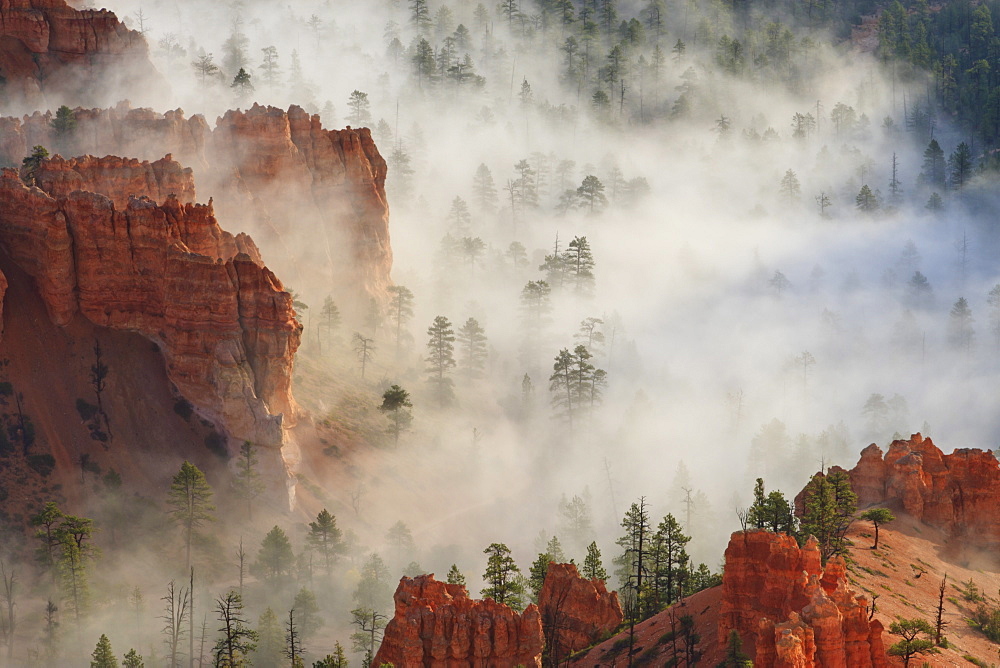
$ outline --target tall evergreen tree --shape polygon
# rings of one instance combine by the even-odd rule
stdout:
[[[437,316],[427,331],[429,337],[427,345],[428,352],[427,363],[428,381],[431,386],[433,394],[442,408],[450,404],[453,399],[452,387],[453,383],[449,376],[450,370],[456,366],[454,355],[454,347],[455,335],[449,320],[443,316]]]
[[[507,546],[501,543],[493,543],[483,551],[488,557],[487,567],[483,579],[487,586],[481,591],[481,595],[520,611],[524,606],[523,602],[524,588],[520,580],[520,570],[511,556],[511,551]]]
[[[186,569],[190,571],[191,561],[191,546],[196,530],[208,522],[214,521],[212,498],[213,494],[203,473],[191,463],[184,461],[179,471],[173,478],[167,499],[171,519],[184,531],[186,554]]]
[[[487,345],[487,340],[484,329],[475,318],[470,317],[458,331],[456,335],[459,346],[459,366],[466,378],[472,379],[482,377],[488,356]]]

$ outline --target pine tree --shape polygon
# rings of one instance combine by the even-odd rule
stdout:
[[[852,521],[856,509],[857,497],[851,487],[847,473],[843,471],[834,471],[826,475],[819,473],[814,475],[803,491],[805,509],[801,519],[801,533],[806,536],[813,535],[818,541],[823,562],[833,555],[841,553],[845,548],[845,535]]]
[[[603,581],[607,579],[607,573],[603,566],[601,558],[601,553],[597,546],[596,542],[591,542],[587,549],[586,557],[584,561],[582,574],[584,578],[591,579],[599,579]]]
[[[309,523],[309,532],[306,539],[309,545],[318,551],[323,560],[325,572],[329,576],[332,571],[332,565],[339,556],[345,550],[342,531],[337,527],[336,518],[324,507],[318,514],[315,521]]]
[[[92,655],[93,659],[90,664],[91,668],[118,668],[118,662],[116,657],[113,652],[110,642],[106,635],[102,634]]]
[[[245,441],[241,446],[237,472],[233,482],[234,490],[238,496],[245,500],[248,520],[252,519],[252,507],[254,499],[264,492],[265,486],[258,469],[258,459],[256,455],[256,447],[249,441]]]
[[[390,298],[388,306],[388,314],[394,329],[394,335],[398,359],[403,341],[413,338],[404,328],[413,315],[414,295],[407,287],[395,284],[387,289],[390,294]]]
[[[955,348],[968,353],[973,349],[975,334],[972,324],[974,320],[967,301],[964,297],[960,297],[951,308],[948,338],[950,344]]]
[[[427,331],[429,338],[427,345],[428,351],[427,363],[428,381],[439,404],[442,408],[450,404],[453,399],[452,380],[448,376],[450,370],[456,366],[454,358],[454,347],[455,335],[449,320],[443,316],[437,316]]]
[[[276,668],[283,664],[284,639],[281,626],[277,616],[271,608],[267,607],[259,618],[256,631],[258,638],[256,650],[253,656],[253,665],[265,668],[272,667]]]
[[[122,668],[144,668],[144,664],[142,655],[138,654],[134,648],[131,648],[124,656],[122,664]]]
[[[166,500],[171,518],[184,532],[186,551],[186,567],[190,571],[191,561],[191,546],[195,531],[207,522],[214,521],[212,498],[212,491],[201,471],[191,463],[184,461],[179,471],[174,477]]]
[[[936,139],[932,139],[924,153],[923,169],[920,176],[922,181],[930,187],[943,190],[946,184],[946,164],[944,152],[938,143]]]
[[[457,585],[466,586],[466,578],[459,570],[456,564],[452,564],[447,575],[447,583]]]
[[[466,378],[473,379],[482,377],[488,355],[487,346],[487,339],[484,330],[475,318],[470,317],[458,331],[456,335],[459,346],[459,366]]]
[[[236,92],[237,98],[240,102],[244,101],[256,90],[251,82],[251,75],[242,67],[240,67],[230,86]]]
[[[257,573],[267,580],[275,580],[290,573],[294,563],[294,554],[288,537],[280,527],[274,526],[263,539],[255,562],[251,567],[251,571]]]
[[[570,242],[563,258],[568,274],[568,278],[573,285],[576,294],[590,295],[593,293],[595,280],[593,271],[595,264],[590,246],[586,237],[576,237]]]
[[[480,210],[487,212],[491,212],[495,210],[498,202],[498,196],[492,175],[488,167],[484,164],[480,164],[476,171],[473,180],[473,193],[474,201]]]
[[[519,579],[520,570],[511,556],[510,548],[501,543],[493,543],[483,551],[488,557],[487,569],[482,577],[487,586],[481,590],[481,595],[517,610],[524,608],[523,602],[524,588]]]
[[[389,415],[392,422],[389,430],[394,439],[394,444],[398,445],[400,434],[407,429],[412,421],[412,415],[409,409],[414,406],[409,399],[409,393],[398,385],[394,384],[383,393],[383,401],[377,410]]]

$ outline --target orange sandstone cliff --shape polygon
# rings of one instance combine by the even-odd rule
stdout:
[[[589,580],[580,576],[575,565],[551,563],[538,598],[548,650],[554,666],[558,664],[562,658],[591,645],[613,632],[622,622],[624,617],[617,593],[607,591],[604,581],[597,579]]]
[[[37,113],[21,118],[0,118],[0,162],[15,166],[37,144],[63,154],[127,155],[153,161],[168,153],[194,168],[198,191],[212,197],[217,211],[230,227],[251,233],[266,251],[268,261],[285,279],[298,282],[321,275],[334,292],[334,298],[348,311],[367,308],[370,299],[382,300],[389,285],[392,259],[385,188],[386,166],[367,129],[324,130],[319,118],[294,105],[285,110],[255,105],[245,111],[230,111],[217,120],[213,131],[200,114],[187,119],[180,109],[161,114],[122,103],[110,109],[75,109],[77,127],[70,137],[54,134],[51,113]]]
[[[13,169],[0,170],[0,249],[32,279],[53,324],[66,326],[77,313],[101,327],[138,332],[156,343],[164,356],[168,379],[202,416],[218,424],[237,444],[247,439],[263,447],[278,448],[283,443],[282,421],[296,415],[290,387],[291,369],[301,330],[294,316],[290,297],[274,274],[261,264],[259,252],[247,236],[225,233],[216,222],[212,205],[186,204],[170,193],[193,197],[190,173],[168,158],[155,165],[114,158],[55,160],[43,164],[38,173],[40,187],[27,187]],[[106,189],[111,197],[94,191]]]
[[[1000,468],[1000,464],[991,452],[978,449],[957,449],[947,456],[928,439],[917,433],[908,440],[894,440],[886,454],[874,443],[863,450],[858,464],[849,472],[852,487],[857,495],[859,507],[874,505],[886,505],[905,512],[924,523],[936,527],[966,545],[987,548],[1000,548]]]
[[[475,666],[485,668],[511,668],[516,665],[541,667],[541,655],[544,642],[540,614],[536,605],[530,605],[520,614],[490,599],[471,600],[464,586],[437,582],[431,574],[414,578],[402,577],[394,597],[396,614],[386,627],[383,642],[371,665],[391,664],[397,668],[457,668],[461,666]]]
[[[889,666],[882,639],[883,626],[878,620],[868,621],[868,599],[848,588],[843,560],[834,556],[823,569],[817,542],[811,538],[801,550],[793,537],[759,530],[733,533],[725,554],[726,560],[718,622],[719,640],[725,642],[733,628],[740,633],[746,650],[754,658],[754,665],[782,668],[817,666],[833,668],[856,668]]]
[[[145,81],[155,83],[162,81],[149,62],[147,45],[141,34],[128,29],[108,10],[74,9],[63,0],[0,0],[0,75],[5,82],[2,88],[4,103],[34,107],[44,104],[47,94],[65,101],[93,103],[101,101],[98,96],[111,85],[134,87]]]

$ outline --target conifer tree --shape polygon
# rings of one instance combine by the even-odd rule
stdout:
[[[186,553],[186,569],[190,570],[192,541],[196,530],[208,522],[214,521],[212,498],[213,493],[203,473],[191,463],[184,461],[179,471],[174,477],[166,500],[171,518],[184,532]]]
[[[433,394],[442,408],[450,404],[453,398],[452,386],[453,382],[449,376],[450,370],[456,366],[454,355],[454,347],[455,335],[449,320],[443,316],[437,316],[427,331],[429,337],[427,345],[428,353],[427,361],[428,382],[431,386]]]
[[[93,659],[90,663],[91,668],[118,668],[118,662],[116,657],[113,652],[110,642],[106,635],[102,634],[92,655]]]

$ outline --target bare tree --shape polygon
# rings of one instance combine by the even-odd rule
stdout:
[[[167,587],[167,594],[161,598],[165,605],[164,612],[161,616],[165,623],[162,632],[166,637],[165,641],[168,647],[168,667],[173,668],[180,666],[178,655],[179,644],[184,633],[184,623],[187,619],[190,591],[182,587],[178,592],[174,581],[170,580]]]

